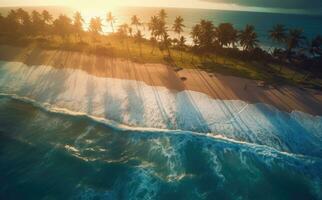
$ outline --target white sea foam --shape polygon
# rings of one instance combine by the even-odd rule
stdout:
[[[48,66],[28,66],[19,62],[8,62],[0,61],[0,92],[30,99],[36,102],[61,112],[72,112],[76,115],[86,114],[94,117],[98,120],[111,120],[110,123],[119,123],[134,127],[141,127],[157,129],[183,130],[204,133],[210,136],[215,136],[219,133],[226,138],[269,146],[281,151],[286,151],[294,153],[322,157],[322,117],[296,111],[289,113],[280,111],[272,106],[264,104],[251,104],[238,100],[223,100],[213,99],[202,93],[191,91],[176,92],[163,87],[154,87],[138,81],[98,77],[88,74],[82,70],[68,69],[58,69]]]

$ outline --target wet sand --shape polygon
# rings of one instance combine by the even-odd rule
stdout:
[[[264,103],[272,105],[282,110],[290,112],[296,110],[316,115],[322,115],[322,92],[314,90],[296,88],[289,86],[282,86],[278,88],[268,87],[263,87],[260,81],[251,80],[214,73],[210,74],[204,71],[197,69],[184,69],[176,73],[171,67],[161,64],[144,64],[136,63],[123,59],[115,59],[107,57],[76,52],[70,52],[58,50],[43,50],[31,47],[27,48],[22,48],[0,45],[0,60],[9,61],[17,61],[22,62],[28,65],[50,65],[59,68],[68,68],[81,69],[90,74],[97,76],[142,81],[151,86],[163,86],[176,91],[190,90],[204,93],[216,99],[233,100],[242,100],[251,103]],[[180,78],[185,76],[186,80]]]

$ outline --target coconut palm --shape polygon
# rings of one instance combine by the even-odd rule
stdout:
[[[194,42],[195,46],[199,48],[199,50],[203,51],[208,52],[212,49],[215,39],[215,28],[212,22],[207,20],[201,20],[199,24],[195,25],[192,29],[191,35]]]
[[[165,22],[166,18],[167,18],[167,14],[165,10],[163,9],[161,9],[158,14],[159,19]]]
[[[82,40],[81,36],[83,33],[83,27],[84,19],[82,17],[80,12],[76,12],[73,17],[73,28],[74,32],[79,39],[80,40]]]
[[[271,40],[275,43],[279,44],[283,44],[285,42],[286,36],[286,30],[285,26],[281,24],[279,24],[275,25],[270,31],[269,29],[269,36]]]
[[[134,37],[136,43],[137,42],[138,43],[140,52],[140,56],[142,57],[142,48],[141,44],[143,40],[143,36],[140,30],[138,30]]]
[[[306,62],[307,66],[305,66],[309,69],[307,74],[304,77],[305,80],[309,78],[312,72],[312,70],[316,71],[317,69],[318,71],[317,66],[321,65],[322,57],[322,36],[320,35],[318,35],[309,42],[307,46],[307,50],[311,57],[308,61],[307,59],[308,62]]]
[[[156,30],[155,35],[156,33],[156,38],[159,38],[161,46],[160,47],[161,52],[165,47],[167,51],[168,53],[168,55],[171,59],[170,45],[171,47],[171,38],[169,36],[168,31],[168,27],[166,26],[166,22],[160,18],[158,18],[156,26]]]
[[[26,13],[29,15],[26,11],[21,8],[20,8],[15,11],[15,12],[18,19],[18,22],[21,24],[23,24],[23,16],[27,14]]]
[[[200,45],[200,41],[199,37],[200,39],[201,29],[201,25],[199,24],[197,24],[193,26],[192,29],[191,34],[190,32],[191,37],[193,40],[193,42],[195,46],[199,46]]]
[[[96,18],[91,18],[89,27],[89,31],[95,35],[95,36],[99,35],[102,31],[102,21],[100,17],[94,17]]]
[[[127,36],[128,34],[129,25],[127,23],[123,23],[123,24],[119,26],[118,31],[118,33],[122,36]]]
[[[181,16],[177,16],[172,27],[173,31],[178,34],[178,36],[179,40],[182,32],[183,32],[183,28],[186,26],[183,24],[184,20]]]
[[[4,21],[5,26],[4,26],[0,28],[5,30],[5,32],[17,34],[17,32],[16,30],[20,29],[19,28],[19,17],[16,11],[14,10],[10,10]]]
[[[47,10],[43,10],[41,16],[42,14],[42,18],[45,23],[48,24],[52,23],[53,17]]]
[[[128,29],[128,33],[129,33],[132,38],[133,36],[133,31],[132,27],[129,27]]]
[[[170,38],[168,33],[165,29],[162,36],[162,40],[160,48],[162,50],[164,48],[166,49],[168,53],[168,56],[171,60],[172,58],[170,49],[171,43],[171,38]]]
[[[305,40],[305,36],[302,34],[304,33],[303,30],[299,29],[290,29],[288,35],[287,33],[286,41],[287,51],[287,55],[288,59],[291,59],[292,54],[294,53],[293,50],[296,49],[300,48],[303,44]]]
[[[185,42],[186,44],[186,38],[183,36],[181,36],[178,42],[178,46],[180,50],[181,63],[182,61],[183,63],[183,52],[186,46]]]
[[[110,22],[111,29],[112,27],[112,31],[114,34],[114,23],[116,22],[116,18],[112,15],[112,12],[108,12],[106,20],[109,24]]]
[[[137,33],[139,30],[139,26],[143,25],[142,24],[140,21],[140,19],[135,15],[133,15],[131,19],[131,25],[134,25],[136,28]]]
[[[222,47],[226,46],[226,47],[230,46],[234,46],[238,39],[238,32],[233,26],[231,23],[221,23],[216,29],[216,35],[219,45]]]
[[[239,36],[240,44],[243,48],[244,50],[248,51],[252,50],[256,47],[258,46],[258,42],[257,35],[255,31],[254,26],[250,25],[246,25],[245,29],[241,31],[240,32]]]
[[[34,12],[33,10],[31,14],[32,24],[32,28],[35,35],[38,35],[40,32],[41,34],[45,25],[45,23],[43,19],[42,20],[42,15],[38,12],[34,10]]]
[[[158,22],[159,20],[157,16],[152,16],[150,19],[149,23],[148,24],[148,28],[152,37],[156,37],[157,27]]]
[[[321,57],[322,55],[322,36],[320,35],[317,36],[311,40],[308,47],[308,51],[311,55],[313,57],[317,57],[317,56]]]
[[[151,54],[153,54],[155,47],[158,42],[157,40],[158,34],[157,30],[158,28],[158,24],[160,20],[159,19],[157,16],[152,16],[150,19],[149,23],[148,24],[148,28],[150,32],[151,38],[150,40],[152,44],[152,47]]]
[[[153,53],[155,45],[155,43],[161,42],[159,43],[161,44],[160,49],[162,52],[163,48],[163,47],[167,48],[168,52],[170,52],[169,48],[170,44],[169,46],[170,39],[168,34],[167,33],[167,29],[165,21],[161,19],[161,17],[156,16],[152,16],[149,23],[148,24],[149,29],[151,33],[151,39],[156,41],[157,42],[153,42],[153,47],[151,53]],[[163,18],[165,18],[165,16],[162,11],[161,13]],[[170,56],[170,53],[169,54]]]
[[[31,34],[32,30],[31,24],[32,24],[30,15],[29,14],[29,13],[24,10],[20,8],[16,11],[16,13],[19,19],[18,19],[20,26],[21,24],[21,29],[22,33],[27,35]]]
[[[72,20],[68,17],[64,15],[60,15],[53,23],[54,34],[55,33],[59,35],[64,39],[66,39],[72,32]]]
[[[129,54],[130,52],[129,46],[127,38],[130,26],[129,28],[129,25],[127,23],[123,23],[125,24],[120,25],[118,29],[118,33],[120,37],[122,42],[123,42],[124,39],[126,42],[126,47]]]
[[[4,23],[5,19],[0,12],[0,27],[4,27]],[[3,30],[0,30],[1,33]]]

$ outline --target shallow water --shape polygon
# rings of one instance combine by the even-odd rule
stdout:
[[[62,70],[47,66],[29,66],[16,62],[0,62],[0,195],[0,199],[40,199],[44,198],[69,199],[251,199],[322,199],[322,131],[322,120],[320,116],[313,116],[300,112],[285,113],[265,104],[248,104],[242,101],[230,101],[214,100],[203,94],[191,91],[177,92],[161,87],[151,87],[142,82],[96,77],[79,70],[67,69]]]

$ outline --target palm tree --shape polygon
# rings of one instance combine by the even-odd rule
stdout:
[[[242,46],[244,50],[248,51],[252,50],[256,47],[258,46],[258,42],[257,35],[255,31],[254,26],[250,25],[246,25],[245,29],[241,31],[240,32],[239,37],[240,41],[240,45]]]
[[[114,34],[114,23],[116,22],[116,18],[112,15],[112,12],[108,12],[106,20],[109,24],[110,22],[111,29],[112,27],[112,31]]]
[[[191,35],[194,42],[195,46],[199,48],[199,50],[206,52],[208,52],[212,49],[215,39],[215,28],[212,22],[207,20],[201,20],[200,23],[195,25],[192,29]]]
[[[16,13],[17,19],[18,17],[18,21],[21,25],[23,22],[23,15],[25,15],[26,11],[25,11],[21,8],[20,8],[15,11]]]
[[[6,31],[6,32],[10,33],[14,33],[13,35],[17,34],[16,31],[17,30],[19,29],[19,17],[16,11],[14,10],[10,10],[4,21],[5,25],[6,26],[1,27],[1,30],[3,27]]]
[[[16,13],[19,19],[18,20],[21,25],[21,29],[22,33],[27,35],[31,34],[32,30],[31,31],[32,26],[31,28],[32,23],[31,20],[29,13],[24,10],[20,8],[16,11]]]
[[[183,28],[186,26],[183,24],[184,19],[180,16],[177,16],[172,27],[174,32],[178,34],[178,35],[179,40],[182,32],[183,32]]]
[[[126,47],[129,54],[130,52],[129,46],[127,38],[129,29],[129,25],[125,23],[121,25],[120,25],[118,29],[118,34],[119,34],[122,41],[125,40],[126,42]]]
[[[128,31],[131,37],[133,37],[133,30],[131,26],[130,28],[129,26]]]
[[[95,36],[99,35],[102,31],[102,21],[100,17],[94,17],[96,18],[91,18],[89,27],[89,31],[92,32],[94,36]]]
[[[135,34],[134,38],[136,43],[137,42],[139,44],[140,54],[141,58],[142,56],[142,48],[141,44],[143,40],[143,36],[140,30],[137,30],[139,31]]]
[[[47,10],[43,10],[41,14],[43,23],[42,23],[43,25],[42,30],[43,28],[42,33],[44,33],[48,35],[49,33],[49,28],[52,22],[53,18],[53,17]]]
[[[1,13],[0,14],[0,27],[4,27],[5,18],[3,17]],[[1,32],[3,32],[2,28],[0,31]]]
[[[122,36],[127,36],[128,30],[129,29],[129,25],[127,23],[123,23],[125,24],[120,25],[118,29],[118,33]]]
[[[285,26],[281,24],[279,24],[275,25],[270,31],[269,29],[269,38],[275,43],[280,45],[285,43],[286,37],[286,30]]]
[[[309,44],[308,51],[311,55],[313,57],[317,57],[317,56],[321,57],[322,55],[322,36],[320,35],[319,35],[314,38],[313,38]]]
[[[159,38],[161,46],[159,46],[161,51],[165,48],[162,47],[165,47],[167,49],[168,55],[171,58],[170,48],[171,44],[171,40],[168,34],[168,28],[167,28],[165,20],[162,20],[160,16],[156,22],[156,29],[155,34],[157,39]]]
[[[167,18],[167,14],[164,9],[161,9],[158,14],[158,16],[160,19],[161,20],[165,22],[166,18]]]
[[[308,61],[310,61],[307,63],[309,63],[307,67],[308,67],[308,72],[304,77],[305,81],[308,77],[310,77],[312,69],[309,69],[312,68],[317,71],[316,66],[320,65],[319,64],[319,60],[321,63],[322,53],[322,36],[320,35],[318,35],[310,41],[307,47],[307,50],[311,57]]]
[[[162,18],[157,16],[153,16],[150,18],[150,22],[148,23],[148,27],[151,33],[151,42],[153,42],[153,47],[151,53],[153,53],[155,46],[156,43],[160,42],[161,46],[159,46],[161,51],[163,50],[163,47],[166,47],[168,51],[169,55],[170,55],[169,45],[170,39],[169,41],[169,36],[167,33],[167,29],[165,21],[161,19]],[[163,18],[165,18],[165,13],[162,13],[165,11],[161,12]]]
[[[81,36],[83,32],[83,27],[84,19],[82,17],[80,12],[76,12],[73,17],[73,23],[74,31],[76,35],[76,37],[78,37],[80,41],[82,40]]]
[[[131,25],[137,26],[136,27],[138,33],[139,29],[138,27],[142,25],[142,23],[141,23],[139,18],[135,15],[133,15],[131,19]]]
[[[179,46],[180,52],[181,62],[183,62],[183,52],[186,46],[185,44],[186,42],[186,38],[183,36],[181,36],[178,43],[178,48]]]
[[[172,58],[170,49],[171,43],[171,39],[168,34],[166,30],[164,30],[164,32],[162,36],[161,48],[162,50],[164,46],[165,47],[168,53],[168,56],[171,60]]]
[[[193,40],[193,42],[195,46],[199,46],[200,44],[200,35],[202,30],[201,29],[201,25],[199,24],[197,24],[193,26],[192,29],[191,34],[190,32],[191,37]]]
[[[59,35],[64,39],[69,36],[72,32],[72,20],[68,17],[64,15],[60,15],[53,23],[54,32]]]
[[[43,20],[46,24],[50,24],[52,22],[53,18],[53,17],[47,10],[43,10],[41,16],[42,14],[42,18]]]
[[[237,42],[238,36],[238,32],[233,26],[231,23],[221,23],[216,29],[216,35],[220,46],[222,47],[227,46],[225,47],[232,46],[234,47],[236,42]]]
[[[302,34],[304,33],[303,30],[299,29],[290,29],[288,34],[286,38],[287,51],[287,56],[290,61],[293,53],[293,50],[301,47],[302,46],[304,41],[305,41],[305,36]]]
[[[34,10],[35,11],[32,11],[31,15],[33,30],[34,34],[36,35],[40,33],[42,33],[43,28],[45,24],[44,20],[42,19],[42,15],[38,12]]]
[[[152,16],[150,19],[150,20],[148,24],[148,28],[150,32],[151,37],[150,41],[152,42],[152,49],[151,54],[153,54],[155,47],[157,43],[157,31],[159,20],[160,19],[156,16]]]
[[[215,32],[216,38],[216,45],[218,45],[221,47],[219,48],[229,47],[227,48],[231,47],[235,48],[236,44],[238,40],[238,32],[233,26],[231,23],[222,23],[216,28]],[[224,59],[224,64],[226,63],[226,59]],[[223,52],[225,52],[224,50]]]

